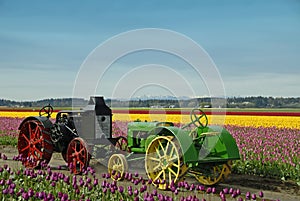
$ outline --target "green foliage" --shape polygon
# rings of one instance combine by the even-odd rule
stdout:
[[[239,161],[234,161],[234,165],[232,167],[232,171],[235,173],[239,174],[243,174],[256,175],[270,178],[286,180],[300,181],[300,165],[298,164],[293,168],[286,164],[278,163],[271,162],[261,163],[261,161],[251,160],[252,161],[246,160],[247,161],[237,160]]]
[[[6,136],[0,136],[0,145],[8,145],[17,146],[18,139],[16,137]]]

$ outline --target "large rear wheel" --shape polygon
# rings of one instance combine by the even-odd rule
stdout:
[[[21,155],[23,165],[27,168],[34,168],[40,166],[43,161],[44,165],[48,164],[52,156],[53,150],[53,145],[49,133],[49,129],[46,129],[40,121],[36,120],[29,120],[24,122],[20,129],[18,141],[18,150],[20,157]]]
[[[82,138],[79,137],[72,139],[68,146],[67,151],[67,160],[68,166],[72,174],[79,174],[83,172],[88,166],[89,165],[90,155],[88,151],[88,147],[87,144]]]
[[[147,175],[159,189],[165,189],[170,188],[171,183],[177,183],[180,177],[184,175],[186,168],[181,169],[184,165],[182,159],[182,154],[180,150],[180,146],[174,136],[159,136],[151,141],[146,151],[145,160],[145,167]]]
[[[195,178],[202,184],[205,185],[213,185],[223,180],[224,179],[226,179],[231,172],[230,164],[228,163],[226,164],[216,165],[211,167],[208,172],[205,173],[197,172],[194,173]]]

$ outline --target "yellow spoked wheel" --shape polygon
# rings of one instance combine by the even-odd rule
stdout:
[[[108,165],[108,171],[110,174],[112,179],[116,180],[118,181],[123,179],[126,172],[128,172],[128,164],[126,159],[124,155],[122,154],[114,154],[109,158]]]
[[[159,189],[167,189],[173,181],[175,184],[183,174],[181,167],[183,165],[182,158],[181,160],[182,155],[180,151],[180,147],[176,140],[173,136],[159,136],[152,140],[148,147],[146,151],[145,160],[145,167],[147,175]]]
[[[213,185],[219,182],[223,179],[227,178],[230,173],[231,173],[231,169],[228,163],[226,164],[212,166],[209,172],[204,174],[205,173],[198,172],[194,172],[194,175],[197,180],[202,184],[207,185]]]

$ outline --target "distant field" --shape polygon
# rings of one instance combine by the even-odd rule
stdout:
[[[214,114],[215,115],[219,115],[217,114],[224,115],[226,111],[226,115],[248,115],[257,116],[255,115],[264,116],[300,116],[300,110],[291,108],[247,108],[243,109],[237,108],[203,108],[202,110],[208,115]],[[190,114],[190,111],[194,108],[112,108],[112,112],[116,114],[172,114]],[[38,112],[41,108],[20,108],[0,107],[0,111],[7,112]],[[71,107],[55,107],[53,112],[57,112],[61,110],[71,110]],[[74,110],[78,110],[81,108],[74,108]]]
[[[203,111],[208,115],[212,115],[210,114],[217,115],[225,115],[223,114],[230,115],[241,115],[262,116],[300,116],[300,110],[290,109],[237,109],[224,109],[220,108],[222,109],[203,109]],[[117,108],[113,109],[113,113],[117,113],[142,114],[176,114],[174,115],[183,114],[190,114],[191,109],[193,108],[170,109],[146,108],[142,109],[138,108],[122,109],[120,108],[116,109]]]

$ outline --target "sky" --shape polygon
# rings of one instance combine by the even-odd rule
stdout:
[[[53,0],[49,1],[31,0],[24,1],[10,0],[0,0],[0,99],[6,99],[22,101],[49,98],[82,97],[87,99],[89,95],[102,95],[106,97],[125,98],[137,96],[215,96],[255,96],[300,97],[300,0],[230,0],[144,1],[133,0],[119,1],[105,1]],[[174,41],[167,44],[176,49],[177,39],[184,39],[180,45],[181,53],[196,60],[204,57],[200,74],[195,67],[181,55],[155,49],[144,49],[119,55],[113,61],[104,61],[124,47],[133,48],[133,44],[137,45],[147,41],[144,45],[155,47],[171,38]],[[198,54],[188,44],[192,41],[202,48],[202,56]],[[167,34],[164,39],[154,40],[160,34],[150,34],[153,29],[160,30],[161,35]],[[208,68],[215,73],[215,77],[208,81],[205,74]],[[143,36],[128,34],[147,29]],[[123,41],[114,44],[113,49],[106,48],[123,36]],[[94,69],[87,70],[86,65],[93,63]],[[215,86],[222,89],[214,91]],[[79,82],[82,87],[76,87]],[[84,75],[85,79],[80,79]]]

